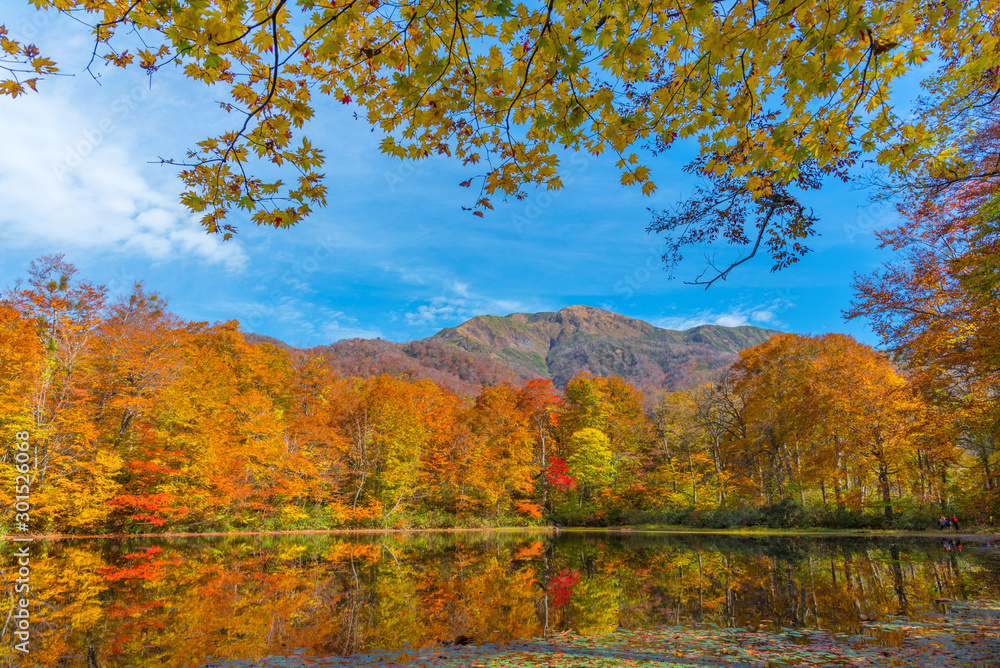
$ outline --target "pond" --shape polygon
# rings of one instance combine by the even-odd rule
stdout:
[[[342,535],[323,534],[3,543],[6,586],[12,592],[18,580],[18,553],[29,553],[28,596],[27,653],[19,651],[13,592],[7,597],[0,658],[8,667],[139,668],[383,665],[487,666],[946,665],[1000,666],[1000,549],[988,543],[916,539],[586,532],[543,533],[485,532]]]

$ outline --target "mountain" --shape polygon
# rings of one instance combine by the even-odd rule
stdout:
[[[476,396],[482,386],[506,382],[516,384],[524,378],[488,356],[459,349],[431,339],[403,343],[374,339],[347,339],[305,350],[296,349],[272,337],[249,333],[244,336],[250,344],[268,343],[284,350],[293,356],[311,355],[324,357],[336,373],[343,376],[371,377],[383,374],[400,375],[416,379],[426,378],[463,396]]]
[[[639,387],[673,389],[707,378],[732,363],[740,350],[753,346],[780,332],[750,326],[732,327],[704,325],[683,332],[658,328],[644,321],[589,306],[570,306],[559,311],[530,314],[517,313],[506,316],[478,316],[454,328],[447,328],[427,339],[441,341],[458,348],[490,357],[523,377],[547,377],[560,387],[582,370],[600,376],[621,376]]]
[[[750,326],[732,327],[706,325],[683,331],[662,329],[644,321],[588,306],[570,306],[557,312],[517,313],[504,316],[479,316],[420,341],[401,343],[380,340],[350,339],[307,351],[327,357],[336,370],[345,375],[369,376],[384,373],[401,374],[416,378],[428,378],[461,394],[474,395],[482,385],[536,378],[550,378],[560,387],[581,371],[600,376],[620,376],[652,394],[688,387],[710,379],[736,359],[739,351],[762,342],[779,331]],[[296,353],[301,353],[270,337],[248,334],[247,339],[254,343],[268,342]]]

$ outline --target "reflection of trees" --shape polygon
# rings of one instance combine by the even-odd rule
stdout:
[[[899,613],[918,615],[933,608],[933,599],[1000,593],[998,569],[978,555],[945,550],[938,543],[897,541],[891,545],[863,540],[741,539],[731,537],[568,534],[557,539],[513,534],[465,534],[457,536],[285,537],[161,543],[143,548],[109,543],[59,543],[40,546],[32,561],[34,615],[32,658],[39,665],[94,668],[201,665],[206,659],[257,657],[303,648],[308,655],[338,655],[431,644],[465,635],[482,642],[537,636],[567,629],[586,634],[659,625],[699,623],[760,628],[795,626],[858,632],[863,622]]]

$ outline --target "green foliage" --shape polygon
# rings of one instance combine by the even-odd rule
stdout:
[[[747,507],[733,508],[696,509],[686,508],[670,511],[657,510],[633,511],[625,510],[612,514],[598,526],[679,526],[703,529],[738,529],[749,528],[772,529],[807,529],[812,528],[850,530],[894,530],[913,531],[936,530],[938,517],[937,512],[918,509],[896,513],[890,521],[880,512],[863,513],[849,510],[839,510],[834,507],[814,507],[804,508],[794,501],[787,501],[760,508]]]

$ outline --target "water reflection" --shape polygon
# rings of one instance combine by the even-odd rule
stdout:
[[[700,534],[686,535],[567,533],[561,535],[486,533],[343,536],[265,536],[204,539],[35,543],[31,548],[31,653],[26,657],[12,650],[12,620],[8,615],[0,650],[7,665],[126,668],[200,666],[210,661],[300,652],[310,656],[342,655],[439,643],[494,642],[568,632],[587,634],[671,624],[753,628],[801,627],[860,634],[864,624],[900,614],[915,619],[949,601],[981,596],[1000,598],[1000,559],[995,548],[983,544],[947,545],[931,540],[824,539],[793,537],[759,539]],[[3,546],[6,584],[11,588],[16,570],[13,546]]]

